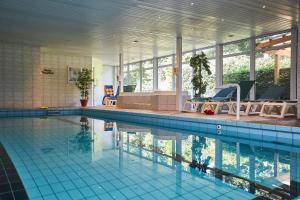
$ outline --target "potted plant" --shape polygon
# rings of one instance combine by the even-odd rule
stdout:
[[[88,103],[89,91],[91,87],[93,81],[92,76],[92,70],[85,68],[83,68],[82,71],[79,72],[78,75],[77,79],[75,83],[78,88],[79,88],[81,96],[81,101],[80,99],[81,105],[82,107],[86,107]]]
[[[200,53],[202,54],[197,54],[193,56],[190,60],[190,65],[193,69],[193,76],[192,80],[193,88],[195,93],[195,97],[200,97],[206,92],[207,82],[203,80],[203,72],[205,72],[209,75],[211,75],[211,72],[208,59],[204,52]]]

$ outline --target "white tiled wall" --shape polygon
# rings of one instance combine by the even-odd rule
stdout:
[[[28,108],[37,107],[41,105],[41,101],[42,89],[41,85],[42,79],[40,72],[40,48],[35,46],[31,46],[18,44],[12,44],[8,43],[0,42],[0,108]]]
[[[46,53],[41,53],[41,67],[44,69],[50,69],[55,73],[52,75],[42,75],[42,83],[43,99],[42,101],[43,105],[51,107],[61,107],[80,106],[80,95],[79,91],[74,84],[68,82],[68,67],[79,68],[85,67],[92,68],[92,58],[83,56],[62,55],[58,55]],[[89,104],[93,103],[90,99]],[[90,98],[93,96],[90,94]]]
[[[73,67],[92,67],[92,58],[90,57],[65,55],[60,55],[41,53],[40,47],[35,46],[0,42],[0,108],[34,108],[42,106],[56,107],[77,106],[81,105],[79,101],[80,97],[78,89],[74,85],[67,82],[67,72],[68,66]],[[54,75],[42,75],[41,71],[46,68],[54,71]]]

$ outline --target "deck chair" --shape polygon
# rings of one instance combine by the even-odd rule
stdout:
[[[297,115],[297,101],[285,100],[279,100],[279,98],[276,99],[278,100],[275,99],[264,102],[261,108],[259,115],[263,117],[274,117],[278,118],[293,117]],[[285,91],[285,89],[287,88],[283,87],[282,96]]]
[[[232,97],[232,96],[236,89],[235,87],[229,87],[231,88],[227,88],[221,89],[219,92],[218,91],[214,97],[205,98],[199,97],[195,97],[194,99],[190,99],[185,102],[184,106],[184,111],[187,112],[195,112],[199,110],[199,106],[200,108],[205,102],[210,101],[219,102],[224,101]],[[185,108],[190,107],[189,109],[185,109]],[[201,111],[201,108],[200,109]]]
[[[205,113],[204,111],[208,109],[211,110],[216,114],[223,113],[228,113],[232,106],[232,102],[236,100],[237,92],[235,88],[233,95],[230,98],[222,100],[223,101],[213,101],[205,102],[202,107],[201,112],[201,113]],[[248,98],[249,94],[249,93],[255,82],[256,81],[241,81],[239,84],[241,89],[240,98],[241,100],[245,100]]]
[[[258,115],[262,112],[261,111],[263,104],[269,101],[273,101],[280,100],[282,97],[286,89],[286,87],[280,86],[275,86],[268,88],[256,101],[251,101],[241,102],[240,105],[240,115]],[[228,113],[229,114],[235,115],[236,113],[236,102],[232,102],[230,109]]]
[[[111,85],[105,85],[104,88],[104,92],[105,94],[102,101],[102,105],[110,106],[115,105],[116,105],[117,99],[118,94],[119,96],[119,87],[118,87],[116,95],[114,95],[114,93],[113,86]]]

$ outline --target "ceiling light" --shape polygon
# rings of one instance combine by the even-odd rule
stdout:
[[[221,21],[224,22],[225,21],[222,17]]]
[[[265,9],[266,7],[266,5],[263,5],[262,8]]]
[[[194,2],[190,2],[192,3],[189,5],[193,6],[194,4]]]

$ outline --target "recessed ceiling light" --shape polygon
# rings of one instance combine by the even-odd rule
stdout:
[[[161,17],[162,16],[158,16],[159,20]]]
[[[190,5],[193,6],[194,4],[194,2],[191,2]]]
[[[224,22],[225,21],[222,17],[221,21]]]
[[[265,9],[266,7],[266,5],[263,5],[262,8]]]

